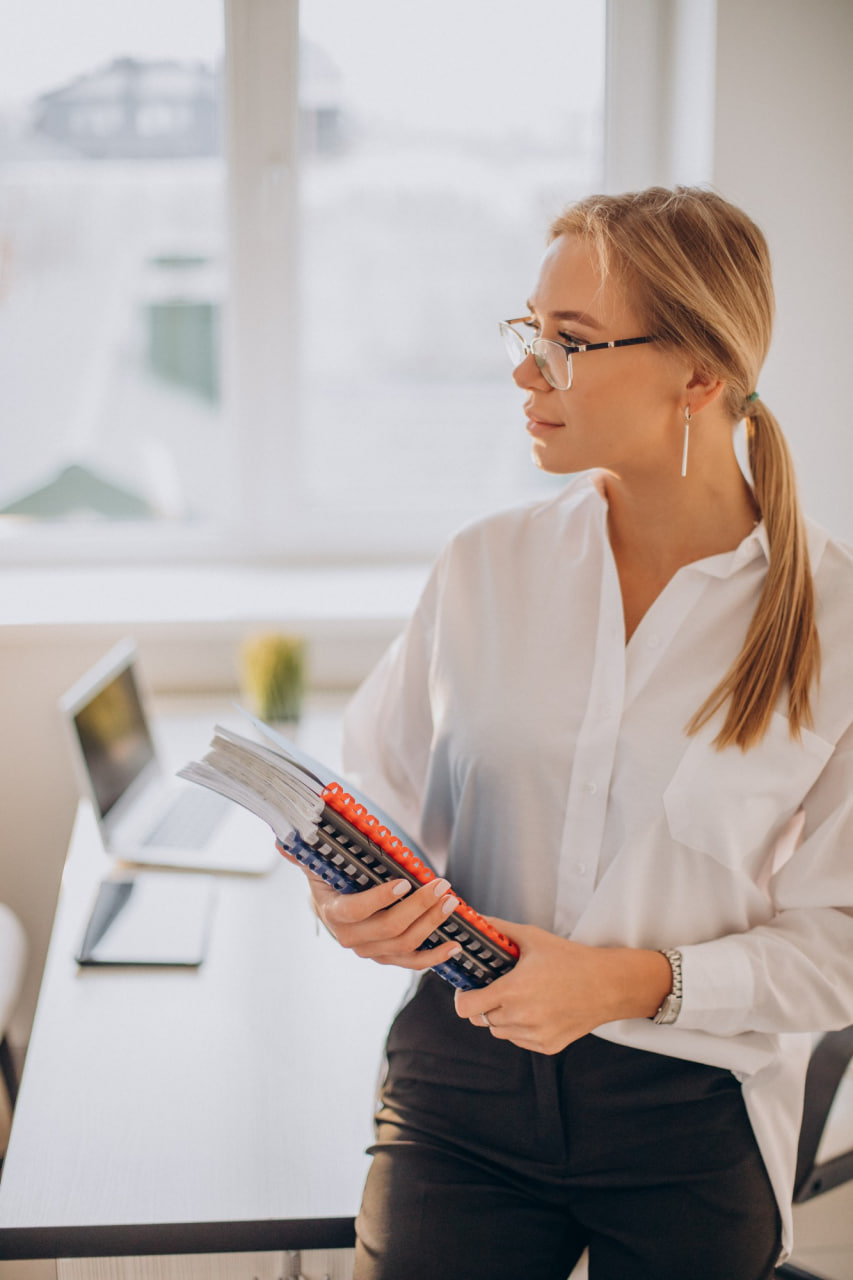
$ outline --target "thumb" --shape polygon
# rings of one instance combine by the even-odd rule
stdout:
[[[524,925],[518,922],[506,920],[499,917],[484,914],[483,918],[493,927],[518,944],[520,949],[523,949],[524,943],[533,926]]]

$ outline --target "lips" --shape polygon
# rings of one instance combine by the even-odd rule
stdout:
[[[563,425],[562,423],[548,420],[540,416],[534,411],[530,409],[526,409],[525,414],[528,420],[529,426],[534,427],[544,426],[545,427],[558,427]]]

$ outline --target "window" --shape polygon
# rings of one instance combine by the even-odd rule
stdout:
[[[399,6],[391,0],[301,0],[264,0],[208,0],[130,4],[79,0],[72,18],[61,0],[34,0],[0,57],[0,347],[0,512],[0,547],[43,546],[45,554],[222,554],[328,557],[428,555],[459,521],[552,487],[530,464],[520,405],[497,334],[497,321],[528,296],[548,220],[566,202],[602,183],[605,0],[470,0]],[[229,210],[221,136],[227,115]]]
[[[95,525],[103,542],[107,523],[178,524],[213,517],[223,498],[227,433],[220,386],[220,312],[225,290],[225,174],[221,143],[221,75],[224,29],[221,7],[211,0],[155,1],[141,8],[127,2],[41,0],[23,8],[1,1],[6,39],[0,49],[0,359],[0,504],[8,536],[33,532],[31,524],[63,524],[62,536]]]
[[[436,0],[413,6],[376,1],[302,0],[302,45],[315,56],[302,59],[304,98],[324,109],[303,159],[301,190],[304,482],[317,500],[367,520],[380,499],[388,534],[406,540],[413,522],[436,539],[465,517],[541,490],[545,482],[530,464],[520,405],[497,334],[497,320],[522,308],[531,287],[549,219],[568,201],[601,183],[604,46],[604,5],[538,0],[524,6],[487,0]]]

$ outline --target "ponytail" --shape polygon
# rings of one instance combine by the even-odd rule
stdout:
[[[802,728],[811,726],[810,687],[819,676],[820,652],[815,617],[814,588],[791,456],[778,423],[760,399],[747,404],[747,445],[756,501],[765,523],[769,547],[769,566],[765,584],[740,653],[730,670],[688,724],[687,733],[694,733],[728,702],[725,721],[714,742],[718,750],[735,743],[744,751],[761,740],[769,726],[780,693],[787,682],[790,735],[800,739]]]

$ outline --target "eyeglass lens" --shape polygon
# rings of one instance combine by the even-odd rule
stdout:
[[[532,353],[537,366],[550,384],[556,389],[567,390],[571,386],[572,374],[570,357],[561,346],[548,340],[536,338],[531,335],[531,341],[527,346],[519,333],[506,323],[502,323],[500,327],[506,349],[513,366],[517,367],[526,357],[528,350]]]

